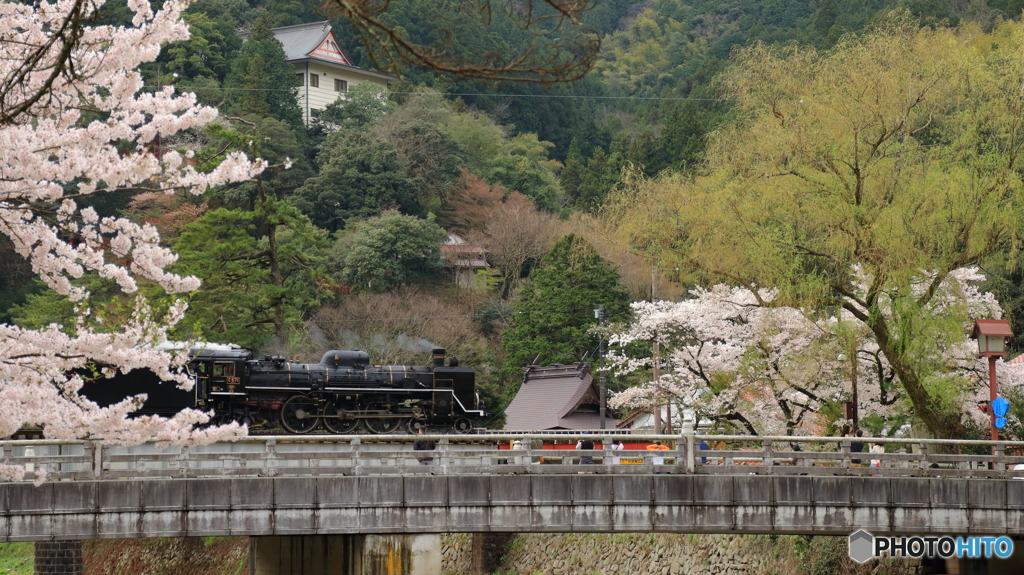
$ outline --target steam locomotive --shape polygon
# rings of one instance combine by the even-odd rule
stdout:
[[[184,391],[172,383],[162,382],[150,370],[137,370],[111,378],[86,381],[81,394],[103,406],[122,400],[127,396],[146,393],[147,399],[137,414],[170,416],[187,407],[214,411],[214,423],[238,421],[254,425],[276,421],[288,433],[303,434],[322,428],[330,433],[344,434],[362,431],[375,434],[391,433],[404,426],[404,430],[414,434],[421,427],[468,432],[474,428],[473,420],[484,416],[475,387],[475,371],[460,366],[454,357],[447,359],[445,349],[434,349],[430,366],[370,366],[367,352],[354,350],[332,350],[325,353],[318,364],[297,363],[278,356],[255,357],[252,350],[230,346],[211,346],[191,351],[187,370],[196,383],[191,391]]]

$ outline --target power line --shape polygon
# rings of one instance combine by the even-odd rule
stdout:
[[[604,100],[670,101],[721,102],[731,102],[740,101],[739,99],[721,98],[675,97],[641,96],[610,96],[588,95],[554,94],[512,94],[490,93],[460,93],[422,92],[389,91],[385,94],[408,95],[434,95],[438,96],[519,98],[587,99]],[[265,92],[276,91],[291,91],[298,90],[298,88],[241,88],[219,87],[189,86],[172,86],[179,90],[186,91],[237,91],[250,92],[261,91]],[[150,89],[159,89],[165,86],[144,86]]]
[[[304,325],[308,324],[323,325],[339,325],[355,323],[376,322],[413,321],[436,320],[455,318],[477,318],[478,314],[446,314],[442,315],[414,316],[337,319],[318,320],[314,318],[306,320],[286,320],[282,323],[293,325]],[[514,315],[523,315],[542,314],[590,311],[592,307],[583,306],[567,309],[560,309],[556,308],[525,311],[514,311],[502,318],[510,317]],[[242,325],[250,325],[250,322],[218,322],[217,325],[237,326]]]

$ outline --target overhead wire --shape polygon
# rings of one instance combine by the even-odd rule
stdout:
[[[515,94],[454,92],[450,93],[438,92],[402,91],[389,91],[385,94],[454,97],[480,97],[578,99],[617,100],[658,101],[689,101],[712,102],[730,102],[741,101],[740,99],[728,98],[671,97],[667,96],[612,96],[569,94]],[[143,86],[147,89],[161,89],[167,86],[171,86],[179,90],[188,91],[247,91],[251,92],[260,91],[293,91],[299,88],[243,88],[221,87],[191,86],[181,86],[168,84],[157,86]]]
[[[390,317],[339,319],[321,320],[314,319],[302,320],[285,320],[284,324],[306,324],[311,322],[318,325],[327,324],[341,324],[367,322],[372,322],[428,320],[433,320],[453,318],[475,318],[477,314],[444,314],[446,315],[428,316],[414,316]],[[541,309],[543,310],[521,311],[515,311],[508,315],[513,315],[536,314],[548,314],[559,311],[567,311],[563,309]],[[592,308],[590,307],[580,307],[567,310],[570,311],[589,312]],[[249,325],[250,322],[240,322],[238,323],[228,322],[223,325]],[[217,325],[221,325],[219,321]]]

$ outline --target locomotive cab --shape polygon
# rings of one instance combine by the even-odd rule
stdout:
[[[446,351],[440,348],[432,350],[434,387],[433,401],[435,417],[450,418],[454,412],[460,416],[467,415],[482,416],[483,412],[479,410],[478,401],[475,390],[475,371],[471,369],[458,367],[458,361],[455,357],[447,358],[449,366],[445,367]]]
[[[246,360],[250,359],[251,353],[247,350],[197,350],[194,354],[189,366],[196,379],[197,397],[202,398],[208,398],[212,396],[244,396],[247,371]]]
[[[450,395],[453,399],[451,407],[460,413],[470,413],[479,409],[475,389],[475,371],[467,368],[451,367],[435,368],[434,373],[435,390],[450,389]],[[435,391],[435,395],[443,392]]]

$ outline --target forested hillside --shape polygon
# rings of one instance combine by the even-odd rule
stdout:
[[[188,90],[221,113],[216,124],[153,141],[152,154],[179,149],[198,167],[217,166],[232,150],[263,158],[270,166],[256,180],[216,187],[199,196],[141,189],[80,199],[100,216],[126,216],[159,229],[161,242],[180,256],[169,270],[203,281],[173,337],[235,343],[272,353],[314,360],[327,348],[364,348],[374,363],[422,363],[431,347],[440,345],[476,371],[496,426],[526,364],[592,360],[599,344],[593,308],[607,309],[611,335],[644,315],[629,301],[705,297],[690,289],[722,283],[749,289],[759,304],[815,308],[813,323],[764,321],[773,334],[745,332],[733,362],[701,374],[700,390],[667,387],[618,404],[624,409],[646,408],[665,400],[702,404],[723,427],[759,433],[773,428],[751,412],[781,410],[786,433],[803,433],[804,411],[838,419],[844,388],[801,386],[787,368],[845,383],[847,364],[807,361],[853,349],[881,407],[870,412],[880,433],[921,419],[937,434],[970,435],[957,406],[942,399],[969,397],[975,389],[952,381],[976,369],[918,341],[945,342],[970,307],[899,298],[918,289],[919,273],[938,274],[930,293],[961,294],[983,279],[1024,333],[1018,254],[1019,98],[1022,0],[848,0],[597,0],[580,22],[601,44],[589,73],[571,82],[520,82],[468,77],[384,58],[343,14],[304,0],[195,0],[186,13],[192,38],[168,44],[143,71],[147,90]],[[442,46],[453,54],[559,55],[550,38],[557,30],[523,26],[521,5],[498,2],[483,23],[478,1],[411,0],[380,14],[381,21],[416,45]],[[305,125],[293,92],[298,80],[271,28],[329,19],[345,51],[363,69],[395,63],[402,82],[389,90],[360,84]],[[127,320],[133,308],[108,277],[91,271],[75,281],[90,290],[93,314],[82,320],[74,302],[46,288],[0,236],[0,321],[36,329],[56,322],[72,333],[80,320],[98,326]],[[900,216],[847,205],[839,190],[872,189],[909,191],[903,214],[917,213],[934,238],[915,228],[885,242],[880,231]],[[486,251],[487,267],[477,270],[470,286],[456,281],[457,260],[442,253],[451,233]],[[790,345],[784,359],[765,351],[765,341],[797,330],[822,329],[814,344]],[[1002,226],[943,227],[943,202],[966,219],[969,205]],[[855,141],[891,128],[874,147],[876,164],[840,145],[856,124]],[[650,378],[650,364],[638,359],[609,384],[620,391]],[[620,337],[622,361],[644,357],[654,336]],[[101,21],[115,24],[131,20],[125,0],[113,0],[104,6]],[[910,87],[890,78],[907,53],[919,59],[905,71],[919,81]],[[153,284],[140,286],[160,312],[174,301]],[[964,275],[963,285],[942,284],[960,268],[982,264],[984,275]],[[965,183],[943,199],[923,192],[950,180]],[[808,196],[837,194],[822,205],[790,194],[806,183]],[[766,238],[809,248],[799,254],[770,248]],[[891,313],[900,330],[883,331],[872,318]],[[779,182],[798,177],[800,185],[750,185],[757,177]],[[895,155],[920,170],[912,177],[889,160]],[[931,85],[910,106],[896,96]],[[674,333],[680,350],[700,330]],[[943,316],[946,323],[921,327],[921,315]],[[745,224],[727,218],[726,200]],[[930,60],[929,50],[947,54],[949,61]],[[889,303],[883,311],[869,309],[880,297]],[[742,390],[742,381],[775,387]],[[846,217],[868,231],[848,231]],[[859,238],[837,247],[844,232]],[[996,196],[970,195],[983,186]]]

